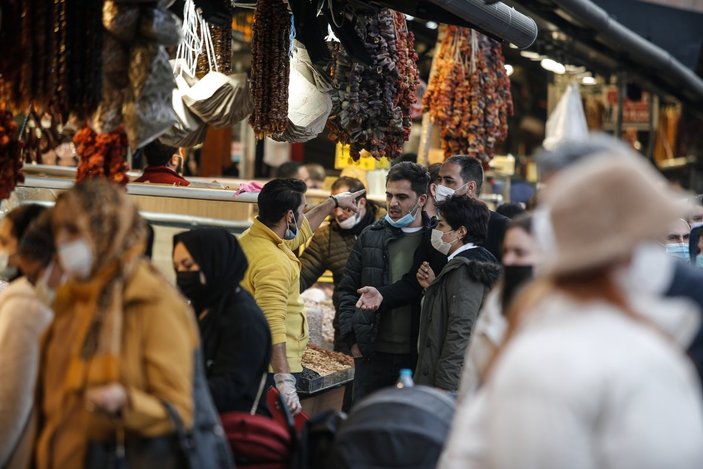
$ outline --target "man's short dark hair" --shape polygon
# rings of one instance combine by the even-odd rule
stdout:
[[[274,179],[266,184],[258,196],[258,201],[259,219],[269,227],[279,222],[290,209],[295,213],[302,202],[303,196],[307,189],[306,183],[298,179]]]
[[[478,196],[481,192],[484,176],[483,166],[480,160],[474,157],[467,155],[453,155],[444,162],[459,165],[461,168],[460,174],[465,184],[471,181],[476,182],[476,196]]]
[[[298,178],[298,173],[301,166],[300,164],[295,162],[290,161],[280,165],[276,171],[276,177],[280,179],[285,179]]]
[[[510,219],[513,219],[518,216],[527,212],[523,204],[516,202],[510,202],[508,203],[504,203],[498,206],[495,211],[499,214],[504,216]]]
[[[439,175],[440,170],[442,165],[442,163],[435,163],[431,165],[430,165],[428,169],[429,174],[430,178],[430,183],[434,183],[438,184],[439,183],[441,179]]]
[[[153,141],[144,147],[144,156],[146,160],[147,166],[166,166],[174,154],[178,154],[178,149],[164,144],[158,141]]]
[[[386,179],[386,183],[394,181],[408,180],[411,184],[411,188],[418,196],[421,195],[427,194],[429,181],[430,177],[426,170],[421,166],[415,163],[407,162],[401,162],[391,167]]]
[[[346,187],[349,192],[355,192],[366,188],[360,179],[346,176],[342,176],[335,180],[331,187],[332,191],[338,190],[343,187]],[[365,198],[365,194],[361,196]]]
[[[487,238],[488,222],[490,214],[488,207],[482,200],[464,195],[459,196],[452,196],[437,204],[437,208],[439,213],[444,220],[454,231],[463,225],[467,230],[467,235],[461,240],[464,242],[483,243]]]

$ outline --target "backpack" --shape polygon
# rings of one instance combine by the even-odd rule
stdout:
[[[301,430],[295,454],[291,465],[291,469],[334,469],[339,467],[335,460],[334,443],[337,431],[346,418],[346,414],[335,410],[330,410],[317,414],[307,421]]]

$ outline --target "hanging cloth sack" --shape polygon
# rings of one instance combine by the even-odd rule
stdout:
[[[210,126],[218,128],[229,127],[241,121],[250,114],[252,105],[247,79],[245,74],[226,75],[218,71],[210,30],[207,24],[202,18],[198,17],[201,46],[200,54],[204,46],[208,61],[209,72],[183,95],[183,100],[190,110]],[[189,64],[197,65],[197,54],[191,54]],[[195,61],[191,60],[195,55]]]
[[[288,114],[288,125],[284,133],[273,135],[274,140],[295,143],[305,142],[314,138],[323,131],[332,109],[332,100],[328,93],[329,89],[324,86],[325,81],[314,68],[306,49],[300,42],[294,41],[290,67]]]

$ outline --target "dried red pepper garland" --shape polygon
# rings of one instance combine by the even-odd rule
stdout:
[[[257,0],[254,20],[252,45],[251,86],[253,105],[250,122],[258,139],[284,132],[288,125],[288,93],[290,66],[289,54],[291,17],[288,12],[286,3],[281,0]]]
[[[436,72],[431,79],[423,99],[423,112],[429,112],[432,123],[440,127],[441,143],[446,157],[457,154],[468,154],[479,158],[486,164],[494,155],[497,144],[507,138],[508,128],[507,118],[513,113],[510,81],[505,71],[501,43],[470,29],[444,25],[445,32],[436,63]]]
[[[127,152],[128,142],[126,134],[121,127],[114,132],[96,134],[92,129],[86,126],[75,134],[73,141],[80,159],[76,180],[77,184],[88,178],[106,178],[111,182],[116,184],[125,185],[129,182],[127,175],[128,167],[125,157]]]
[[[353,159],[358,159],[362,150],[366,150],[377,158],[384,156],[395,158],[402,153],[403,143],[408,140],[411,124],[410,110],[416,99],[416,90],[419,77],[417,66],[417,55],[414,50],[414,35],[408,31],[404,14],[386,9],[367,16],[360,15],[355,26],[356,31],[373,61],[370,66],[356,61],[338,44],[334,45],[332,53],[334,61],[331,72],[334,89],[331,94],[333,107],[328,124],[328,135],[333,140],[350,146],[350,153]]]
[[[15,188],[17,184],[23,182],[24,178],[21,172],[22,164],[22,159],[21,152],[22,146],[18,139],[19,130],[17,125],[12,119],[12,115],[9,111],[0,109],[0,199],[7,199]]]

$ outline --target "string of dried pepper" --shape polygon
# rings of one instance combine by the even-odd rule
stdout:
[[[91,128],[86,126],[77,132],[73,138],[73,142],[80,160],[75,183],[91,178],[107,178],[110,182],[121,185],[125,185],[129,182],[127,174],[128,166],[125,158],[127,153],[128,145],[127,135],[121,127],[113,132],[96,134]]]
[[[513,112],[510,81],[504,68],[504,56],[499,42],[470,29],[443,25],[444,33],[436,64],[436,73],[431,79],[423,99],[423,112],[429,112],[432,123],[440,127],[441,145],[446,157],[457,154],[468,154],[479,158],[486,164],[494,156],[497,145],[507,137],[508,129],[507,119]]]

